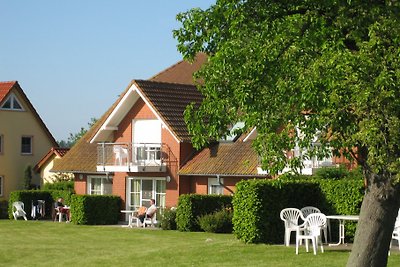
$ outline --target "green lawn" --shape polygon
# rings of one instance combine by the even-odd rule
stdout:
[[[228,234],[186,233],[171,231],[140,229],[106,226],[79,226],[71,224],[43,221],[22,221],[0,220],[0,266],[7,266],[143,266],[148,261],[152,262],[151,266],[293,266],[345,266],[349,253],[349,249],[339,250],[326,247],[326,252],[315,256],[311,253],[306,253],[304,248],[300,249],[300,255],[296,255],[294,246],[288,248],[280,245],[244,244]],[[400,256],[399,252],[393,252],[389,259],[389,266],[400,266]]]

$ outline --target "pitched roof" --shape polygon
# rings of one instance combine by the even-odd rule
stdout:
[[[134,80],[133,82],[142,93],[146,101],[161,118],[180,141],[190,141],[191,137],[188,131],[185,123],[183,114],[187,105],[193,102],[198,103],[202,102],[203,96],[194,85],[158,82],[143,80]]]
[[[0,104],[3,101],[13,87],[17,82],[15,81],[6,81],[4,82],[0,82]]]
[[[152,77],[148,80],[159,82],[177,83],[184,84],[194,84],[193,74],[200,69],[202,65],[204,65],[207,61],[207,55],[203,53],[197,54],[192,63],[188,62],[189,61],[182,60]]]
[[[180,169],[179,174],[182,175],[212,175],[235,176],[262,176],[269,177],[266,175],[261,175],[257,173],[258,162],[258,158],[257,154],[252,147],[251,142],[242,142],[239,141],[235,142],[219,143],[202,150],[192,158]]]
[[[53,146],[57,146],[57,143],[53,136],[35,109],[22,89],[17,81],[8,81],[4,82],[0,82],[0,104],[7,96],[11,91],[13,89],[17,91],[28,108],[41,126],[45,133],[53,144]]]
[[[69,151],[69,148],[64,148],[52,147],[44,157],[38,162],[34,168],[34,169],[37,173],[49,159],[53,157],[51,156],[57,156],[61,158]]]

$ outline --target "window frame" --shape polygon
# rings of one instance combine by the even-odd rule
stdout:
[[[21,155],[33,155],[33,136],[26,135],[22,135],[24,136],[21,136],[21,147],[20,149]],[[23,140],[25,138],[29,138],[30,142],[30,152],[24,152],[23,150],[25,146],[24,147]]]
[[[218,182],[218,178],[214,177],[209,177],[208,180],[207,187],[207,191],[208,195],[224,195],[224,189],[223,182],[223,178],[219,178],[220,182]],[[215,187],[218,191],[217,193],[213,193]]]
[[[107,180],[111,180],[111,191],[109,194],[112,194],[112,179],[105,176],[88,176],[87,179],[87,190],[86,190],[88,195],[109,195],[107,194],[105,194],[104,182],[102,181]],[[100,179],[100,190],[92,190],[92,180],[96,180],[94,179]],[[99,191],[100,194],[95,194],[94,191]]]
[[[127,178],[127,188],[126,192],[127,196],[127,202],[126,200],[127,209],[134,210],[138,209],[141,206],[145,206],[144,201],[148,201],[151,199],[143,198],[143,194],[142,185],[143,181],[152,181],[152,189],[151,198],[154,198],[156,201],[156,207],[161,210],[165,209],[166,205],[166,196],[167,186],[166,177],[141,177],[131,176]],[[134,182],[138,182],[138,187],[139,191],[131,191],[132,185]],[[159,182],[160,186],[163,182],[163,189],[166,191],[162,192],[157,191],[158,187],[157,186]],[[132,203],[132,199],[134,199],[133,195],[139,196],[139,203]]]
[[[2,110],[20,111],[25,111],[25,110],[15,94],[13,93],[11,93],[3,103],[0,108]],[[4,107],[7,102],[10,102],[10,107]],[[15,105],[16,102],[17,104],[20,108],[16,108]]]

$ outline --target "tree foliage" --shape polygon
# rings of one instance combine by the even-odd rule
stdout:
[[[81,127],[80,131],[77,133],[70,133],[68,138],[67,141],[62,140],[58,142],[58,143],[60,147],[69,148],[73,146],[83,135],[85,135],[89,128],[90,129],[97,121],[97,119],[95,118],[91,118],[89,123],[88,124],[88,128]]]
[[[400,125],[399,68],[400,21],[399,4],[393,1],[271,1],[253,0],[245,1],[221,0],[207,10],[193,9],[177,16],[183,27],[173,33],[179,42],[178,49],[189,59],[199,52],[205,52],[210,55],[208,65],[197,74],[204,78],[204,85],[200,87],[205,99],[200,107],[191,106],[186,113],[186,119],[197,146],[204,146],[210,140],[226,135],[228,127],[238,121],[244,121],[247,128],[256,127],[259,135],[254,145],[263,159],[264,166],[275,172],[287,165],[295,166],[300,163],[294,159],[287,159],[285,151],[294,149],[296,144],[310,148],[315,139],[316,128],[321,145],[308,150],[309,156],[326,154],[328,145],[337,153],[343,148],[357,148],[358,160],[376,172],[389,171],[397,173],[399,166],[399,147],[400,135],[398,130]],[[354,151],[348,150],[349,155]]]
[[[190,105],[185,112],[185,119],[196,146],[201,147],[226,135],[230,126],[239,121],[244,121],[246,130],[256,127],[258,135],[253,145],[261,157],[263,167],[273,173],[277,173],[288,165],[294,169],[301,167],[301,159],[287,157],[287,151],[293,150],[297,145],[307,149],[306,157],[322,157],[333,151],[334,155],[342,154],[355,160],[362,169],[367,182],[367,188],[362,207],[355,242],[348,266],[385,266],[391,233],[400,203],[399,173],[400,159],[400,2],[392,0],[300,0],[288,1],[266,0],[219,0],[207,10],[193,9],[176,16],[183,26],[173,32],[178,41],[178,48],[186,58],[193,58],[199,51],[209,54],[208,64],[197,73],[202,83],[199,87],[205,98],[200,106]]]

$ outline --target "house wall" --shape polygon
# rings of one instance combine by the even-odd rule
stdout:
[[[74,187],[76,194],[78,194],[82,195],[87,193],[87,175],[85,174],[75,174],[74,181]],[[82,179],[79,178],[82,177]]]
[[[43,158],[53,145],[52,141],[46,133],[42,126],[34,115],[29,109],[27,105],[15,89],[11,90],[14,92],[25,111],[0,110],[0,133],[3,137],[3,152],[0,156],[0,174],[3,178],[3,194],[0,198],[0,200],[6,199],[7,200],[11,191],[19,190],[23,189],[24,173],[27,166],[31,166],[32,168]],[[21,155],[21,140],[22,136],[32,136],[32,155]],[[32,183],[36,185],[40,185],[40,175],[33,173]]]
[[[215,178],[215,176],[181,176],[181,179],[188,180],[190,184],[190,192],[188,193],[204,194],[208,194],[208,178]],[[225,177],[224,175],[223,180],[223,187],[224,185],[223,194],[226,195],[231,195],[235,193],[236,189],[236,185],[239,181],[243,180],[252,179],[255,177]],[[263,179],[265,178],[261,178],[259,179]]]

